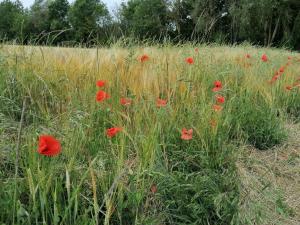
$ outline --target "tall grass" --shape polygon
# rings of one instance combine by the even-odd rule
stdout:
[[[278,50],[258,49],[247,46],[234,47],[214,46],[198,46],[199,53],[190,45],[177,46],[137,47],[120,48],[116,45],[108,49],[84,49],[6,46],[1,50],[0,83],[0,166],[1,170],[0,177],[0,221],[4,224],[148,224],[239,224],[240,183],[235,164],[240,146],[246,144],[265,150],[285,141],[284,120],[291,115],[299,118],[299,87],[289,91],[284,86],[295,81],[300,67],[296,54]],[[59,156],[49,158],[37,154],[37,137],[41,134],[51,134],[62,142],[63,150]],[[20,151],[19,176],[14,179],[14,151],[16,143],[16,135],[24,98],[28,100]],[[220,92],[226,99],[222,111],[216,112],[211,108],[215,103],[215,94],[212,90],[214,80],[221,80],[224,86]],[[104,88],[111,95],[111,99],[99,104],[94,100],[97,89],[95,82],[100,79],[107,80],[108,86]],[[290,55],[294,57],[291,64],[277,83],[269,84],[275,70],[285,63]],[[119,125],[125,130],[112,139],[106,138],[105,129]],[[193,139],[189,141],[181,140],[181,131],[183,127],[194,130]],[[133,98],[133,104],[127,108],[119,104],[120,96]],[[167,107],[158,108],[155,103],[157,98],[168,99]],[[151,60],[142,63],[137,59],[143,54],[148,54]],[[267,53],[270,59],[267,63],[260,62],[261,53]],[[184,58],[192,56],[196,62],[192,65],[187,64]],[[250,59],[245,57],[246,52],[252,55]],[[14,184],[17,191],[14,197]]]

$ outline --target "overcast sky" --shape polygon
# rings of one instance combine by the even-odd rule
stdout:
[[[122,2],[126,0],[102,0],[102,2],[104,2],[107,6],[109,9],[110,10],[114,9],[117,6]],[[19,0],[22,2],[23,6],[28,8],[29,7],[33,4],[34,0]],[[67,0],[70,2],[76,1],[74,0]],[[3,0],[0,0],[1,1]]]

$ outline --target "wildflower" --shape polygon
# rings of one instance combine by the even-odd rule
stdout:
[[[198,53],[199,52],[199,48],[195,48],[195,52]]]
[[[194,64],[194,59],[192,57],[188,57],[187,59],[186,57],[186,61],[185,59],[186,63],[187,63],[191,65],[192,64]]]
[[[131,105],[132,101],[131,99],[125,98],[121,98],[120,100],[120,104],[126,106],[127,106]]]
[[[223,107],[219,105],[213,105],[213,110],[216,112],[222,111]]]
[[[111,96],[104,91],[101,90],[97,92],[96,96],[96,100],[99,102],[101,102],[105,100],[105,99],[109,99],[110,97]]]
[[[141,62],[145,62],[149,60],[151,58],[146,54],[145,54],[141,56],[140,59]]]
[[[250,54],[246,54],[245,57],[249,59],[250,58],[251,58]]]
[[[292,60],[292,57],[290,56],[288,56],[288,60]]]
[[[188,129],[184,128],[183,127],[181,134],[181,139],[186,140],[191,140],[193,135],[193,129],[186,130]]]
[[[273,76],[272,80],[276,81],[280,76],[280,74],[276,74],[278,75]]]
[[[41,135],[39,138],[38,153],[42,155],[49,156],[53,156],[58,155],[61,151],[61,146],[60,142],[53,137],[54,136],[46,135]]]
[[[104,87],[106,85],[106,81],[102,80],[98,80],[96,84],[97,87]]]
[[[284,65],[283,67],[282,65],[279,70],[280,73],[283,73],[285,69]]]
[[[157,191],[157,187],[156,184],[152,184],[150,190],[154,195]]]
[[[222,82],[220,81],[215,81],[214,84],[214,88],[211,90],[214,92],[216,92],[222,89]]]
[[[166,106],[167,102],[167,100],[160,99],[158,98],[156,102],[157,107],[162,107]]]
[[[291,86],[287,86],[285,87],[287,91],[288,89],[289,91],[293,89],[293,87]]]
[[[224,97],[221,95],[217,95],[215,96],[217,103],[223,104],[225,101],[225,97]]]
[[[106,130],[106,133],[108,137],[112,138],[113,137],[119,132],[123,130],[121,127],[112,127],[114,128],[110,128]]]
[[[263,62],[267,62],[268,60],[268,58],[266,54],[263,54],[261,58]]]
[[[270,82],[270,83],[274,83],[277,79],[278,81],[278,79],[280,75],[278,73],[274,76],[273,76]]]

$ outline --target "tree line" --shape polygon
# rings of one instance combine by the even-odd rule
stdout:
[[[300,49],[300,0],[294,0],[130,0],[123,2],[117,10],[112,14],[101,0],[76,0],[71,4],[66,0],[36,0],[29,9],[25,9],[19,0],[5,0],[0,3],[0,37],[2,41],[13,41],[23,44],[74,45],[78,43],[88,45],[113,43],[121,38],[143,41],[148,40],[159,42],[167,40],[176,43],[181,43],[186,41],[205,42],[214,42],[232,44],[247,41],[253,44],[265,46],[283,46],[294,49]]]

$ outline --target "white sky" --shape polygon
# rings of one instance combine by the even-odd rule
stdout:
[[[126,0],[102,0],[102,2],[104,2],[107,6],[110,11],[111,11],[117,7],[115,6],[117,6],[122,2]],[[22,3],[24,7],[28,8],[33,4],[34,0],[20,0]],[[70,2],[74,2],[76,0],[67,0]],[[3,0],[0,0],[1,1]]]

